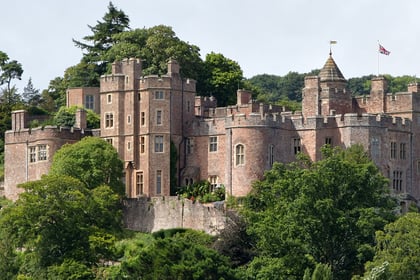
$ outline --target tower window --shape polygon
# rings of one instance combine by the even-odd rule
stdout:
[[[85,98],[85,108],[88,109],[94,110],[94,96],[92,95],[86,95]]]
[[[36,147],[29,147],[29,162],[34,163],[32,162],[36,162]]]
[[[157,125],[161,125],[162,123],[162,112],[161,110],[157,110],[156,113],[156,123]]]
[[[235,149],[236,157],[236,166],[243,165],[244,165],[244,145],[240,144],[238,144]]]
[[[145,138],[146,137],[142,136],[140,138],[140,152],[143,153],[145,152]]]
[[[216,152],[217,150],[217,138],[216,136],[213,136],[209,137],[209,151],[212,152]]]
[[[142,195],[144,192],[144,175],[142,171],[138,172],[137,171],[136,178],[136,195]]]
[[[159,135],[160,136],[155,136],[155,152],[158,153],[162,153],[163,151],[163,136]]]
[[[156,100],[160,100],[164,99],[164,92],[162,91],[155,91],[155,95],[154,95]]]
[[[396,159],[397,149],[397,143],[395,142],[391,142],[390,145],[390,158],[392,159]]]
[[[43,161],[47,160],[47,146],[45,145],[39,145],[38,148],[38,159],[39,161]]]
[[[105,116],[105,127],[108,128],[112,128],[113,126],[113,121],[114,121],[113,117],[113,113],[106,113]]]
[[[141,112],[141,126],[144,126],[145,124],[145,112]]]
[[[293,141],[293,150],[295,155],[299,153],[300,151],[301,153],[301,139],[299,138],[294,138]]]
[[[156,194],[161,194],[162,182],[162,172],[161,170],[157,170],[156,175]]]

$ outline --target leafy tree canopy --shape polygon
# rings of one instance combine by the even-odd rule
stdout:
[[[420,242],[420,213],[409,212],[394,222],[386,225],[384,229],[376,232],[376,238],[375,255],[373,261],[366,263],[366,270],[367,272],[365,276],[368,277],[373,269],[387,263],[387,268],[386,273],[382,279],[419,279],[420,275]]]
[[[323,160],[312,162],[303,156],[298,162],[285,165],[277,163],[265,175],[265,179],[254,184],[252,192],[246,198],[243,212],[249,225],[248,229],[257,241],[257,250],[261,257],[270,259],[274,269],[286,279],[302,279],[303,273],[307,267],[314,267],[315,263],[322,263],[330,266],[335,279],[350,279],[352,274],[362,270],[364,262],[373,257],[374,233],[394,218],[395,201],[390,198],[387,180],[365,153],[361,146],[353,146],[346,150],[334,149],[327,147],[323,148]],[[257,258],[250,265],[250,274],[253,268],[269,269],[261,264],[252,264]]]
[[[55,153],[49,174],[56,175],[67,175],[78,179],[86,185],[90,190],[104,184],[109,186],[118,193],[123,194],[124,191],[121,179],[122,177],[123,164],[113,146],[102,139],[97,137],[86,137],[74,144],[67,144]]]
[[[134,279],[235,279],[234,271],[230,268],[229,260],[208,247],[210,240],[206,234],[191,230],[183,230],[173,235],[162,238],[160,237],[152,240],[143,238],[141,239],[134,238],[117,244],[123,254],[121,264],[118,266],[106,268],[100,273],[105,276],[99,279],[121,279],[125,278]]]
[[[100,259],[112,257],[113,253],[112,247],[115,240],[114,233],[121,231],[121,212],[119,195],[115,194],[108,186],[101,186],[90,191],[80,180],[63,175],[48,175],[37,181],[29,182],[19,186],[26,190],[20,196],[16,203],[3,209],[0,218],[0,252],[7,257],[8,262],[0,267],[6,273],[16,273],[37,279],[47,279],[47,271],[52,274],[63,273],[60,268],[65,262],[76,263],[75,271],[83,270],[83,266],[97,263]]]
[[[81,107],[75,106],[68,107],[62,106],[54,117],[53,122],[54,125],[65,127],[73,127],[75,123],[75,117],[76,111]],[[89,109],[84,109],[87,113],[87,128],[99,128],[100,124],[100,116],[91,110]]]

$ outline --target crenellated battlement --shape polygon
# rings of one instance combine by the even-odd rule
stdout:
[[[100,93],[116,91],[124,91],[125,89],[125,80],[126,76],[123,74],[108,74],[110,75],[105,75],[101,76],[100,83]]]
[[[78,141],[83,137],[92,135],[91,131],[78,128],[70,127],[44,126],[46,127],[26,128],[19,131],[9,131],[11,130],[5,132],[5,143],[18,143],[38,141],[42,141],[60,139]]]

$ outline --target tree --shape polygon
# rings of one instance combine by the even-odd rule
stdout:
[[[48,89],[42,91],[41,97],[44,102],[39,106],[44,109],[50,113],[54,113],[62,106],[66,106],[66,92],[68,88],[68,81],[61,77],[56,77],[55,79],[51,80],[49,84]]]
[[[113,146],[102,139],[97,137],[86,137],[74,144],[66,144],[54,154],[53,160],[49,174],[56,175],[67,175],[78,179],[85,184],[87,188],[92,189],[101,185],[108,185],[117,193],[123,194],[124,190],[122,182],[122,176],[123,164]]]
[[[6,84],[6,88],[2,89],[1,94],[4,103],[6,103],[9,107],[13,107],[19,100],[16,87],[11,84],[13,79],[18,79],[20,80],[23,73],[23,69],[21,64],[15,60],[9,61],[9,58],[7,54],[1,51],[0,52],[0,85]]]
[[[204,68],[202,76],[200,77],[202,85],[198,84],[199,88],[197,90],[202,95],[212,96],[216,97],[219,106],[224,106],[231,105],[236,103],[236,92],[243,78],[243,73],[238,63],[222,55],[212,52],[207,54],[204,63]]]
[[[74,270],[87,275],[86,267],[99,262],[100,259],[108,259],[113,257],[113,244],[116,239],[113,235],[121,230],[121,211],[119,195],[115,193],[107,186],[101,186],[89,191],[80,180],[63,175],[48,175],[37,181],[29,182],[19,186],[26,190],[20,196],[16,203],[3,209],[0,218],[0,236],[4,239],[9,241],[9,247],[4,251],[0,248],[0,253],[13,257],[13,251],[15,260],[22,260],[18,263],[19,273],[37,279],[46,279],[47,272],[54,275],[70,273],[69,269],[65,270],[66,265],[72,264]],[[10,263],[6,271],[16,271],[16,264]]]
[[[93,34],[83,37],[83,39],[86,43],[73,39],[74,44],[87,52],[83,55],[82,63],[93,64],[97,65],[96,72],[99,77],[106,72],[107,64],[108,62],[105,55],[108,50],[112,47],[115,42],[113,35],[120,33],[129,29],[129,18],[122,10],[118,10],[110,1],[107,13],[103,16],[102,21],[97,21],[96,26],[88,26]]]
[[[303,155],[298,162],[286,165],[277,163],[265,175],[264,180],[254,183],[252,192],[246,198],[243,212],[249,225],[248,230],[256,238],[259,255],[273,259],[284,268],[282,274],[284,278],[301,280],[306,267],[314,267],[317,262],[330,265],[335,279],[350,279],[351,275],[362,270],[363,264],[373,256],[374,232],[379,229],[394,218],[395,201],[390,197],[387,179],[381,175],[379,170],[364,152],[362,146],[353,146],[347,150],[333,149],[328,147],[322,148],[323,159],[317,162],[312,162]]]
[[[107,276],[98,279],[186,279],[236,279],[227,258],[219,254],[214,250],[208,248],[210,239],[202,233],[191,230],[184,230],[167,237],[157,237],[156,239],[143,241],[136,238],[122,242],[120,249],[123,254],[120,266],[116,267],[105,268],[102,274]]]
[[[150,28],[136,29],[120,33],[113,36],[116,42],[107,53],[106,57],[108,61],[115,61],[132,57],[141,58],[143,66],[143,75],[154,74],[158,74],[162,75],[167,73],[167,62],[171,59],[176,59],[181,66],[181,75],[186,78],[190,78],[197,79],[201,73],[203,63],[200,57],[200,49],[196,46],[183,41],[176,36],[176,34],[170,26],[160,25]]]
[[[59,110],[55,115],[53,120],[53,124],[58,126],[67,127],[73,127],[75,123],[76,119],[75,115],[77,110],[81,107],[75,106],[68,107],[62,106]],[[91,110],[89,109],[84,109],[87,113],[87,128],[99,128],[100,124],[100,116]]]
[[[420,261],[420,213],[409,212],[402,216],[394,222],[386,225],[384,229],[376,232],[376,238],[375,255],[373,261],[366,263],[366,276],[371,275],[370,271],[387,263],[387,273],[390,278],[388,279],[419,279],[420,275],[420,269],[419,265]]]
[[[40,95],[39,89],[35,89],[32,82],[32,78],[29,78],[28,82],[26,86],[24,89],[22,96],[23,96],[23,100],[27,105],[32,106],[38,106],[42,102],[41,97],[41,93]]]

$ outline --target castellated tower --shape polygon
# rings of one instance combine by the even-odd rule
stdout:
[[[302,100],[303,113],[304,117],[320,115],[326,116],[330,115],[343,114],[352,112],[352,100],[351,93],[346,88],[346,80],[332,57],[331,52],[330,55],[318,76],[310,76],[305,78],[305,87],[303,91],[303,102]]]
[[[125,173],[126,193],[128,197],[147,196],[170,196],[171,145],[179,154],[183,138],[183,129],[194,117],[195,81],[189,79],[183,80],[180,74],[179,64],[174,60],[168,61],[168,71],[166,75],[159,76],[155,75],[142,76],[142,68],[140,59],[128,59],[113,64],[112,74],[101,77],[100,91],[101,97],[101,137],[105,139],[115,147],[125,164]]]

